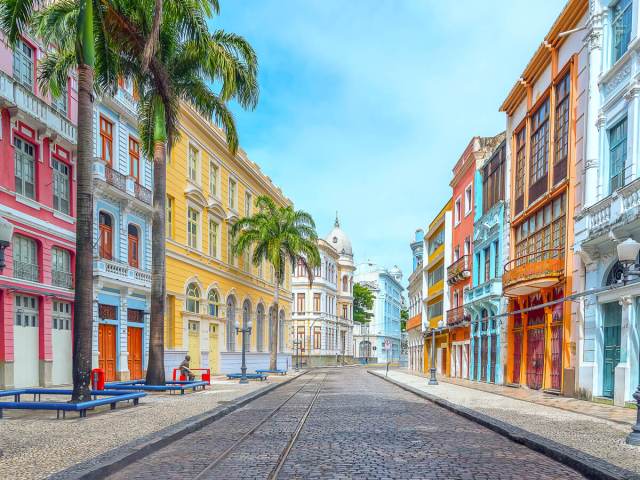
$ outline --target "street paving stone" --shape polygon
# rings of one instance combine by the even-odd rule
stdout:
[[[583,478],[580,474],[545,456],[513,442],[484,427],[421,399],[367,373],[361,368],[333,368],[314,371],[258,399],[215,422],[129,465],[109,479],[161,479],[194,478],[288,398],[284,406],[227,455],[199,477],[209,479],[259,479],[268,478],[313,398],[320,383],[321,392],[298,438],[278,475],[280,479],[570,479]]]

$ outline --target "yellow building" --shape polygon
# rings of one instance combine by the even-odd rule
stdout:
[[[448,290],[444,281],[446,269],[450,263],[451,255],[451,222],[452,202],[450,198],[430,224],[425,236],[425,251],[426,264],[423,270],[423,298],[428,326],[425,338],[424,372],[428,372],[431,367],[432,355],[432,335],[435,331],[435,363],[438,373],[448,375],[449,370],[448,357],[448,331],[446,327],[445,313],[449,308]]]
[[[180,110],[180,138],[172,149],[167,168],[167,253],[166,266],[167,300],[165,328],[165,364],[169,376],[188,352],[191,358],[191,368],[211,368],[212,373],[239,372],[243,338],[235,333],[235,322],[246,325],[251,320],[252,330],[247,342],[247,366],[250,372],[256,368],[268,368],[269,346],[269,323],[278,320],[279,332],[286,332],[291,310],[291,273],[289,267],[280,295],[279,313],[273,310],[274,276],[270,263],[254,268],[247,255],[236,259],[230,252],[230,230],[235,220],[254,213],[256,197],[269,194],[280,205],[291,203],[282,193],[240,149],[234,157],[228,152],[222,131],[186,104]],[[279,335],[279,353],[288,349],[286,335]],[[286,367],[288,354],[279,357],[278,367]]]

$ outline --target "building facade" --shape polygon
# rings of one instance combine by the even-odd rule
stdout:
[[[496,317],[502,310],[502,295],[503,245],[505,213],[504,193],[506,185],[505,171],[506,167],[506,147],[503,134],[495,138],[502,141],[475,173],[475,204],[473,240],[474,250],[472,285],[465,293],[464,305],[471,318],[471,348],[470,379],[484,382],[503,383],[502,358],[503,347],[502,320]]]
[[[28,37],[19,39],[14,50],[9,49],[4,41],[0,47],[0,168],[0,215],[14,225],[12,244],[5,250],[6,266],[0,274],[0,388],[46,386],[71,383],[71,356],[74,288],[75,236],[76,142],[77,80],[73,75],[68,78],[65,93],[59,98],[53,98],[40,90],[37,80],[37,67],[45,53],[40,42]]]
[[[172,149],[170,162],[167,166],[167,303],[165,325],[165,366],[169,376],[187,354],[191,355],[191,368],[210,368],[212,373],[239,372],[242,347],[242,335],[237,335],[235,325],[252,326],[247,343],[247,369],[269,368],[270,323],[278,322],[278,352],[288,352],[291,327],[291,272],[289,266],[280,293],[279,310],[274,310],[274,270],[268,263],[254,267],[248,254],[239,259],[231,251],[231,227],[240,217],[254,214],[255,200],[259,195],[269,195],[280,205],[291,203],[280,191],[241,150],[234,156],[229,153],[222,131],[187,105],[182,105],[180,113],[181,138]],[[278,358],[279,368],[290,366],[290,355],[283,353]]]
[[[561,301],[573,288],[573,223],[573,214],[578,196],[576,188],[576,167],[582,162],[587,80],[587,50],[583,43],[584,31],[570,31],[586,23],[588,2],[582,0],[569,0],[501,107],[507,115],[507,151],[510,186],[508,193],[509,215],[508,238],[509,258],[502,276],[502,292],[510,298],[507,331],[507,357],[506,382],[541,389],[572,394],[575,383],[575,346],[572,342],[572,310],[570,302]]]
[[[419,229],[415,231],[414,238],[410,245],[412,253],[412,272],[408,280],[408,313],[409,317],[406,324],[408,357],[408,368],[413,371],[422,372],[424,367],[423,321],[423,280],[424,230]]]
[[[93,366],[104,369],[106,381],[137,379],[145,378],[148,356],[151,277],[152,163],[142,155],[137,128],[136,103],[132,83],[122,81],[114,97],[103,97],[96,104],[94,112],[94,161],[93,165],[94,185],[94,313],[93,340]]]
[[[376,357],[378,362],[399,362],[401,343],[400,314],[402,303],[402,293],[404,289],[401,283],[403,274],[397,266],[389,270],[369,262],[358,264],[355,274],[354,281],[370,289],[374,297],[373,317],[368,323],[354,330],[354,349],[359,357]]]
[[[640,91],[637,80],[639,46],[637,41],[640,16],[640,3],[632,0],[609,2],[592,0],[588,21],[589,28],[585,47],[588,51],[588,76],[589,98],[586,110],[586,151],[582,174],[578,179],[584,186],[582,192],[583,208],[576,204],[575,244],[576,254],[576,283],[579,290],[589,290],[616,284],[620,279],[622,268],[617,259],[616,244],[629,238],[640,240],[640,218],[638,211],[640,194],[638,138],[640,134],[637,120],[640,115]],[[576,316],[580,321],[577,351],[579,362],[578,385],[583,395],[624,405],[632,401],[632,395],[639,380],[638,351],[640,287],[632,284],[614,291],[586,296]]]
[[[340,226],[337,216],[334,227],[324,239],[318,239],[321,264],[313,270],[313,283],[310,282],[308,273],[302,262],[298,262],[292,278],[293,309],[292,314],[292,325],[294,338],[299,341],[298,348],[304,363],[309,366],[335,365],[340,363],[353,362],[353,276],[355,269],[351,242]]]

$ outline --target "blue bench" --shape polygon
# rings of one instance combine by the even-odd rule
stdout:
[[[245,378],[249,379],[266,380],[267,376],[259,373],[251,374],[253,373],[247,373]],[[242,378],[242,374],[240,373],[232,373],[226,375],[228,379],[238,379]]]
[[[146,380],[131,380],[133,381],[111,382],[105,384],[105,388],[120,390],[132,390],[158,392],[164,392],[169,391],[170,394],[179,391],[182,396],[186,390],[190,389],[194,392],[198,390],[198,388],[205,390],[209,382],[203,381],[166,381],[164,385],[146,385]]]
[[[267,374],[271,373],[272,374],[285,375],[287,374],[287,370],[283,370],[277,369],[273,370],[269,369],[261,369],[256,371],[257,374]]]
[[[134,405],[138,405],[139,399],[147,395],[146,393],[140,392],[121,390],[92,390],[91,393],[94,399],[82,402],[74,403],[55,401],[41,401],[42,394],[49,395],[71,396],[73,390],[67,389],[27,388],[25,389],[20,389],[0,391],[0,398],[5,397],[13,397],[13,401],[0,401],[0,418],[2,418],[4,409],[43,410],[56,410],[58,420],[61,412],[64,419],[67,411],[75,411],[79,412],[81,418],[85,418],[87,410],[92,409],[98,406],[109,404],[113,411],[116,407],[116,403],[126,401],[128,402],[132,400]],[[33,395],[33,401],[23,401],[21,397],[24,395]]]

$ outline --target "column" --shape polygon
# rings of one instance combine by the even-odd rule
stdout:
[[[12,389],[14,385],[14,331],[13,294],[5,290],[0,289],[0,388],[7,389]]]
[[[129,292],[127,288],[123,288],[120,292],[119,323],[118,321],[118,335],[116,349],[118,357],[118,362],[116,376],[119,380],[125,381],[130,379],[130,375],[128,363],[128,327],[127,323],[128,317],[128,303],[127,299]]]
[[[52,298],[47,296],[39,296],[40,305],[38,330],[39,340],[39,373],[40,385],[43,387],[49,387],[52,383],[52,362],[53,358],[52,345]]]
[[[623,296],[620,301],[622,308],[621,337],[620,350],[620,361],[615,370],[615,380],[614,405],[623,406],[627,398],[631,399],[631,395],[637,386],[636,382],[631,382],[630,366],[633,361],[630,356],[634,351],[632,344],[631,323],[633,315],[633,309],[634,301],[632,297],[628,296]]]

